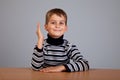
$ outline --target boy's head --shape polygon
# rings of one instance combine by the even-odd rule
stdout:
[[[65,19],[65,23],[67,26],[67,15],[64,10],[58,8],[54,8],[54,9],[49,10],[46,15],[46,19],[45,24],[48,24],[49,20],[51,17],[51,16],[55,14],[60,17],[63,16]]]
[[[46,16],[45,29],[51,37],[56,38],[58,38],[62,36],[63,34],[64,36],[64,34],[67,30],[67,15],[62,9],[54,8],[56,9],[52,9],[47,12]]]

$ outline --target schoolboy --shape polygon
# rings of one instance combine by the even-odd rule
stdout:
[[[82,71],[89,70],[89,65],[87,60],[85,60],[76,46],[76,45],[71,44],[68,40],[64,39],[63,40],[64,34],[67,30],[67,15],[64,10],[58,8],[54,8],[54,9],[49,10],[46,15],[45,28],[45,29],[48,33],[47,35],[47,39],[44,39],[44,37],[40,29],[40,23],[37,24],[37,29],[36,31],[38,39],[37,44],[34,49],[34,50],[31,63],[32,67],[32,69],[37,70],[39,70],[41,72],[62,72],[64,71],[69,72]]]

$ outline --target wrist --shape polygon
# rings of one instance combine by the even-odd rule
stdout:
[[[37,46],[40,50],[42,48],[43,44],[43,40],[40,39],[39,38],[37,42]]]

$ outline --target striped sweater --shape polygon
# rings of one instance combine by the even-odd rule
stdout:
[[[37,45],[34,49],[34,52],[33,53],[31,62],[32,68],[32,69],[37,70],[39,70],[43,68],[51,66],[55,66],[64,65],[66,69],[67,72],[83,71],[84,71],[89,69],[89,65],[87,60],[83,59],[83,57],[77,48],[76,45],[71,45],[67,40],[63,39],[63,43],[60,45],[52,45],[48,43],[46,39],[45,40],[43,46],[43,48],[42,49],[38,49]]]

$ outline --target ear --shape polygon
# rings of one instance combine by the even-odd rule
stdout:
[[[48,30],[48,28],[46,24],[45,23],[44,28],[47,32]]]

